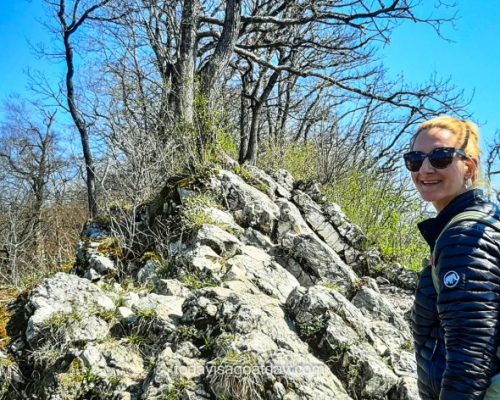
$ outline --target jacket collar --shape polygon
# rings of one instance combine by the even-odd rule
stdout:
[[[456,215],[464,210],[476,205],[479,203],[483,203],[486,201],[481,189],[473,189],[465,192],[456,197],[442,209],[436,217],[425,220],[419,223],[418,227],[423,237],[433,251],[435,243],[440,233],[449,221]]]

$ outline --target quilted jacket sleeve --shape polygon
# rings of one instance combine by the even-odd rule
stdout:
[[[440,400],[482,400],[490,382],[490,378],[498,369],[497,347],[499,343],[500,271],[500,257],[497,238],[499,234],[490,228],[478,223],[464,222],[445,231],[437,244],[436,255],[436,267],[439,281],[438,285],[437,308],[445,336],[446,356],[446,364],[441,387]]]

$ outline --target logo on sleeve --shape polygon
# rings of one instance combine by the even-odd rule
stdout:
[[[458,284],[459,280],[459,276],[457,272],[453,271],[450,271],[446,273],[443,280],[444,285],[449,288],[453,288],[454,287]]]

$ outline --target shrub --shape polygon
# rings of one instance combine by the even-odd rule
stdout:
[[[287,143],[269,140],[262,143],[261,148],[262,153],[259,155],[258,166],[265,170],[287,169],[296,180],[318,179],[320,175],[318,168],[318,152],[315,143],[311,141],[305,144],[296,142]]]
[[[410,269],[419,270],[422,264],[422,259],[428,256],[428,248],[417,229],[416,220],[425,215],[419,201],[411,198],[405,189],[405,183],[395,183],[395,177],[378,175],[374,172],[357,170],[353,170],[348,176],[344,176],[341,184],[333,184],[324,187],[324,192],[329,200],[340,205],[347,217],[361,228],[368,238],[368,243],[378,248],[385,260],[398,262]]]

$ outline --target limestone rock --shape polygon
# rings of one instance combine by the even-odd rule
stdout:
[[[240,176],[228,171],[221,171],[220,176],[222,195],[226,200],[230,210],[239,217],[237,219],[239,225],[253,227],[266,234],[271,233],[279,214],[279,209],[267,195],[254,187],[248,184]]]
[[[31,312],[26,333],[27,341],[34,345],[46,329],[47,325],[55,323],[64,323],[68,323],[67,336],[68,341],[85,341],[101,339],[107,335],[108,331],[107,325],[98,315],[103,312],[115,311],[115,306],[112,300],[101,291],[98,287],[87,280],[76,276],[58,272],[54,277],[46,280],[33,291],[28,307]]]
[[[210,394],[206,391],[203,378],[205,374],[205,366],[206,362],[200,355],[196,348],[190,342],[185,342],[174,352],[171,346],[167,346],[157,358],[154,369],[143,385],[144,393],[141,399],[148,400],[163,400],[166,398],[173,398],[199,400],[207,400],[211,399]]]
[[[106,382],[116,382],[115,391],[133,391],[137,390],[136,386],[141,383],[146,376],[142,358],[138,352],[132,347],[128,346],[126,347],[116,342],[106,342],[108,343],[89,344],[80,355],[80,358],[87,369],[97,377]]]

